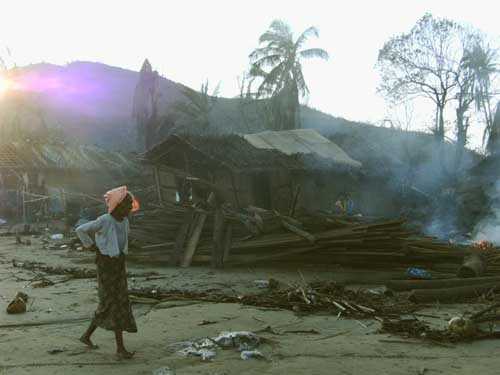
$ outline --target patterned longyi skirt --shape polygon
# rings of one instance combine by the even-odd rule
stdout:
[[[97,251],[96,257],[97,275],[98,291],[99,303],[94,315],[93,323],[99,327],[109,330],[118,331],[137,332],[137,328],[129,300],[127,278],[125,263],[125,256],[121,253],[119,257],[111,257],[101,254]]]

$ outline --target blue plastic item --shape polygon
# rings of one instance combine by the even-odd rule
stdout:
[[[416,268],[409,268],[406,270],[406,274],[413,277],[422,278],[429,278],[431,277],[431,273],[428,271],[422,269]]]

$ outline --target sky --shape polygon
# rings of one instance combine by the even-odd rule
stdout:
[[[396,1],[389,0],[367,1],[323,1],[309,0],[305,2],[262,0],[161,1],[147,0],[136,1],[94,0],[20,0],[12,1],[0,0],[0,50],[11,49],[10,62],[20,66],[32,63],[45,62],[63,65],[73,61],[94,61],[138,71],[146,56],[162,76],[197,89],[207,78],[213,88],[220,81],[220,95],[230,97],[238,94],[238,79],[249,66],[248,54],[258,46],[258,38],[274,19],[282,19],[290,25],[297,35],[311,25],[318,27],[321,37],[317,40],[311,39],[308,47],[322,47],[330,53],[329,61],[311,60],[304,62],[304,74],[311,93],[304,102],[327,113],[352,120],[369,122],[380,125],[385,118],[404,117],[404,111],[393,112],[376,92],[379,77],[375,65],[379,50],[390,37],[410,30],[417,20],[427,12],[479,28],[493,37],[500,37],[500,24],[497,10],[491,1],[476,0],[472,3],[442,0]],[[432,114],[426,110],[412,108],[421,121],[431,120]]]

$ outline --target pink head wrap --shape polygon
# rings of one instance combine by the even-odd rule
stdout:
[[[139,210],[139,203],[132,193],[128,192],[126,186],[122,186],[113,189],[107,192],[104,196],[106,204],[108,208],[108,213],[111,213],[126,197],[127,193],[131,195],[132,199],[132,207],[131,212],[135,212]]]

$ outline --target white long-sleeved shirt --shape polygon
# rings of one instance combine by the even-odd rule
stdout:
[[[124,218],[122,222],[118,222],[109,214],[105,214],[92,221],[84,224],[76,228],[76,234],[80,239],[84,247],[90,247],[95,243],[101,254],[113,257],[119,256],[121,251],[124,255],[128,254],[128,243],[129,223],[127,218]],[[118,225],[122,227],[120,231],[120,242],[119,240],[116,225]],[[120,246],[123,242],[123,246],[120,250]]]

